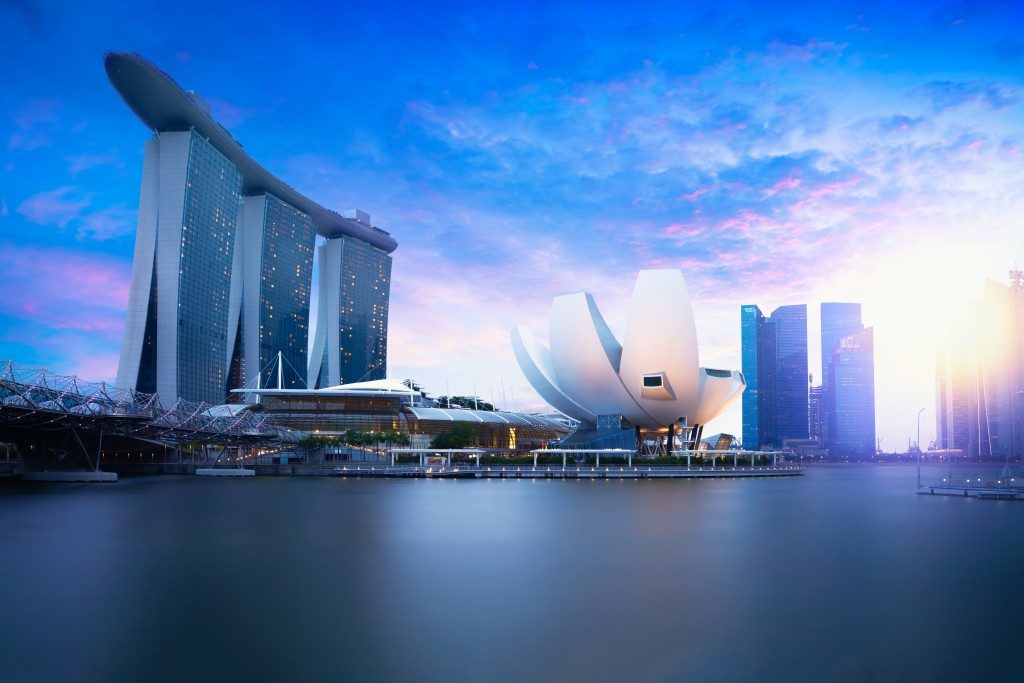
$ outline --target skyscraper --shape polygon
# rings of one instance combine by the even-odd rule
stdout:
[[[284,388],[301,388],[308,382],[307,348],[315,236],[327,239],[319,253],[330,262],[321,268],[320,287],[325,300],[339,304],[318,318],[317,338],[329,340],[316,351],[320,356],[345,358],[347,378],[385,375],[391,256],[398,243],[386,232],[374,226],[362,211],[349,219],[318,205],[266,171],[210,116],[209,107],[196,93],[186,92],[160,70],[136,54],[110,52],[104,57],[108,78],[132,110],[154,133],[145,150],[132,278],[125,331],[117,377],[117,385],[157,393],[168,402],[177,399],[222,403],[232,388],[265,386],[279,376]]]
[[[822,444],[822,423],[821,406],[822,388],[820,385],[814,386],[809,386],[808,401],[808,438],[817,441],[819,446]]]
[[[778,307],[770,316],[775,325],[776,339],[776,355],[777,389],[776,412],[778,445],[782,445],[785,439],[808,439],[808,358],[807,313],[806,304]]]
[[[314,340],[308,373],[310,388],[321,388],[346,383],[381,379],[385,377],[387,350],[388,295],[391,270],[391,259],[386,252],[359,240],[341,237],[327,242],[319,248],[320,275],[317,334]],[[362,277],[354,277],[353,273],[362,273]]]
[[[821,405],[823,440],[832,457],[868,457],[875,453],[873,334],[871,328],[865,329],[861,321],[861,305],[856,303],[821,303],[822,383]]]
[[[742,397],[743,414],[743,443],[746,448],[780,447],[785,439],[807,439],[808,429],[807,349],[806,305],[784,306],[776,309],[770,317],[765,317],[756,305],[743,305],[741,309],[741,336],[743,372],[748,386]]]
[[[243,203],[240,259],[236,255],[235,268],[243,271],[243,302],[239,322],[243,340],[245,376],[235,386],[243,386],[259,372],[259,386],[266,387],[275,380],[278,353],[283,361],[281,371],[282,387],[292,389],[307,387],[306,377],[309,310],[315,230],[312,220],[307,214],[269,194],[246,198]]]
[[[937,366],[937,436],[940,447],[958,449],[973,458],[1018,458],[1024,455],[1024,273],[1012,270],[1009,287],[991,280],[987,282],[981,299],[973,303],[965,317],[969,325],[954,337],[949,349],[939,355]]]
[[[873,356],[873,330],[869,327],[839,339],[831,361],[832,421],[833,430],[829,442],[829,453],[835,457],[869,457],[876,452]]]
[[[242,184],[241,176],[234,165],[203,137],[192,131],[160,132],[146,144],[131,287],[117,380],[118,384],[167,397],[221,403],[228,391],[227,375],[236,329],[231,326],[232,268]]]

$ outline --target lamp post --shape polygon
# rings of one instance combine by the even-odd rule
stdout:
[[[919,490],[921,486],[921,459],[920,436],[920,422],[921,416],[925,409],[923,408],[917,412],[917,447],[918,451],[917,456],[917,485]]]

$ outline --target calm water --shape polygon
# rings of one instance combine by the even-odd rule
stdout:
[[[913,467],[836,466],[812,468],[807,477],[781,480],[572,482],[346,480],[266,478],[233,481],[175,477],[126,479],[115,485],[0,486],[0,680],[386,679],[391,680],[892,680],[979,680],[1024,677],[1019,647],[1024,643],[1024,503],[915,496]]]

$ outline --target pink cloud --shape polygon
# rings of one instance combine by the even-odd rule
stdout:
[[[705,194],[709,191],[707,188],[700,188],[690,193],[681,195],[680,195],[679,199],[685,201],[691,202],[695,201]]]
[[[108,339],[119,340],[128,294],[130,267],[127,262],[103,255],[33,247],[21,247],[9,244],[0,244],[0,300],[5,301],[4,314],[45,329],[63,329],[97,333]]]
[[[674,223],[664,227],[660,230],[660,234],[664,237],[671,238],[685,238],[697,236],[707,231],[703,226],[692,224]]]
[[[769,197],[781,192],[795,189],[801,186],[801,181],[799,178],[791,177],[780,180],[770,187],[764,190],[762,194],[765,197]]]

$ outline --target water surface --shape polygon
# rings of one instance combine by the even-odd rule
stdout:
[[[1024,503],[915,496],[915,469],[908,466],[818,466],[802,478],[770,480],[658,481],[454,481],[264,478],[233,480],[174,477],[124,479],[116,485],[1,485],[0,490],[0,676],[4,680],[193,680],[319,678],[366,680],[891,680],[1017,679],[1022,666],[1016,653],[1024,638]]]

